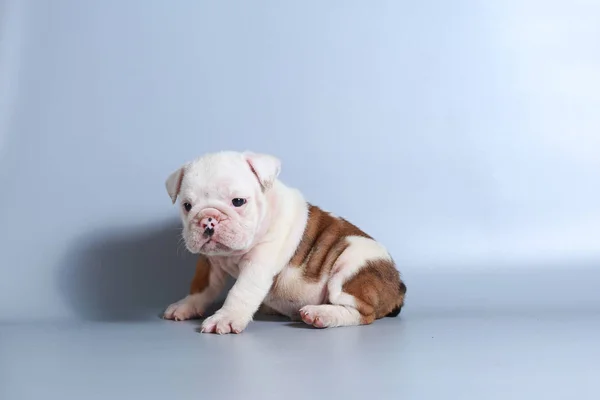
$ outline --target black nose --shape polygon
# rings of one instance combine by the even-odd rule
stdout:
[[[204,232],[204,234],[210,237],[211,236],[214,234],[214,228],[207,227]]]

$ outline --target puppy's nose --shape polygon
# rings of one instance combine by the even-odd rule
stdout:
[[[218,222],[215,218],[211,217],[204,217],[200,222],[200,226],[203,230],[204,228],[204,233],[209,236],[211,236],[214,234],[215,228],[218,224]]]

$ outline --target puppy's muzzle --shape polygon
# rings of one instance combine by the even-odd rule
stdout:
[[[204,217],[200,222],[200,227],[204,230],[204,234],[209,237],[211,237],[214,235],[215,229],[218,224],[218,222],[216,218],[212,217]]]

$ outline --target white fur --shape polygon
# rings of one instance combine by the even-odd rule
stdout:
[[[308,304],[321,304],[327,300],[326,295],[326,284],[328,276],[324,274],[319,282],[306,282],[304,277],[302,268],[297,266],[286,266],[279,275],[278,280],[277,294],[284,294],[284,296],[278,296],[271,292],[264,301],[266,305],[280,313],[296,320],[300,317],[299,310],[304,306]]]
[[[248,324],[269,292],[276,274],[280,272],[289,260],[301,238],[302,231],[296,227],[305,225],[306,215],[306,205],[300,193],[286,187],[278,182],[273,188],[278,199],[273,202],[272,214],[270,220],[278,222],[270,224],[261,240],[243,256],[239,262],[239,272],[236,282],[230,291],[222,308],[214,315],[204,321],[201,329],[205,332],[227,333],[234,332],[241,332]]]
[[[203,322],[202,331],[220,333],[241,332],[252,318],[269,291],[275,275],[280,272],[293,253],[301,237],[307,218],[306,202],[299,192],[284,185],[276,179],[280,169],[279,161],[275,157],[250,153],[223,152],[204,156],[183,166],[180,179],[177,171],[168,178],[166,185],[172,199],[180,197],[183,234],[186,246],[190,251],[207,255],[212,267],[228,273],[238,279],[230,291],[222,308]],[[209,214],[220,219],[213,238],[209,239],[203,235],[198,220]],[[182,306],[187,314],[196,308],[194,296],[169,309],[170,317]],[[233,207],[230,200],[235,197],[248,198],[247,204],[239,208]],[[210,279],[207,298],[214,299],[216,288]],[[193,206],[189,212],[182,207],[187,201]]]
[[[175,303],[171,304],[166,310],[164,314],[164,318],[179,321],[201,317],[204,311],[204,304],[203,298],[205,297],[204,293],[196,293],[189,295]]]
[[[357,309],[351,306],[334,305],[326,304],[320,305],[308,305],[302,308],[300,311],[302,318],[305,322],[320,328],[359,325],[361,320],[361,316]]]
[[[167,189],[172,199],[180,198],[180,214],[183,224],[183,236],[187,248],[193,253],[202,253],[214,256],[220,255],[243,254],[248,251],[255,242],[263,233],[258,230],[269,226],[267,219],[269,208],[268,193],[264,193],[265,186],[271,187],[279,172],[279,161],[273,157],[233,152],[223,152],[204,156],[186,164],[169,176],[166,183]],[[205,237],[200,221],[208,216],[220,221],[213,238]],[[234,207],[231,200],[235,198],[247,199],[247,203],[241,207]],[[187,203],[191,205],[191,210],[187,211],[183,206]],[[252,167],[251,162],[260,165],[259,169]]]
[[[166,185],[172,199],[180,198],[180,204],[188,202],[193,206],[189,212],[180,206],[184,240],[190,252],[206,254],[213,270],[218,270],[217,275],[221,277],[226,273],[238,279],[229,292],[222,308],[202,323],[202,331],[222,334],[243,332],[262,302],[275,310],[291,317],[300,316],[300,308],[308,319],[313,316],[327,326],[353,325],[360,322],[360,316],[355,307],[354,297],[341,292],[343,283],[354,275],[370,259],[390,258],[385,248],[373,240],[360,237],[347,237],[349,245],[336,262],[331,277],[326,276],[318,283],[309,283],[304,280],[300,268],[287,265],[300,241],[308,220],[308,206],[300,192],[285,185],[277,179],[280,168],[279,161],[274,157],[249,153],[224,152],[207,155],[182,167],[168,178]],[[222,288],[222,279],[214,279],[211,272],[209,287],[200,294],[188,296],[167,309],[164,317],[182,319],[201,314]],[[213,238],[204,236],[199,221],[209,216],[218,219]],[[273,297],[269,292],[276,274],[280,274],[277,283],[285,294],[285,299]],[[232,207],[231,199],[235,197],[247,198],[248,202],[241,208]],[[334,305],[320,305],[328,300]]]

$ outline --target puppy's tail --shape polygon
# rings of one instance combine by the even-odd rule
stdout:
[[[392,309],[392,311],[385,316],[387,317],[396,317],[399,315],[404,304],[404,298],[407,290],[406,286],[402,280],[400,280],[398,289],[399,295],[398,305]]]

